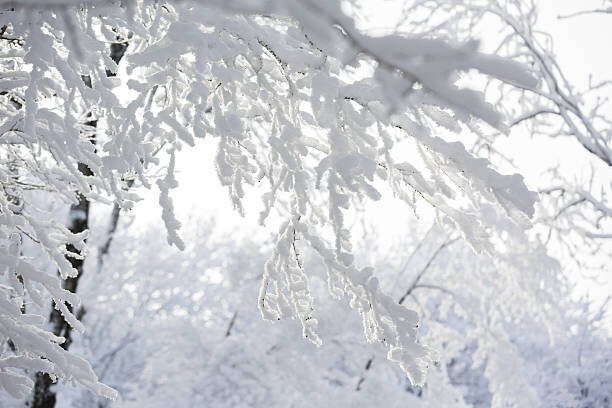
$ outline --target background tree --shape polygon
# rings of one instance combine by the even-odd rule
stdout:
[[[81,234],[89,229],[89,221],[90,203],[87,198],[80,194],[78,194],[78,203],[71,205],[68,216],[69,220],[68,230],[74,234]],[[37,373],[32,403],[32,407],[54,407],[56,399],[55,393],[50,388],[54,381],[48,373]],[[65,339],[61,346],[67,351],[72,341],[72,328],[62,316],[58,309],[52,309],[49,320],[53,329],[52,331],[54,335]],[[67,258],[78,273],[76,276],[67,278],[63,284],[63,288],[73,293],[77,293],[78,283],[84,272],[84,256],[74,258]],[[118,64],[124,54],[127,47],[127,42],[116,42],[110,44],[110,56],[114,63]],[[83,132],[85,132],[84,138],[89,139],[92,144],[96,145],[96,137],[97,119],[84,122]],[[110,240],[119,216],[119,208],[115,203],[111,220],[111,227],[109,233]],[[94,176],[90,168],[83,163],[78,163],[77,169],[86,177]],[[85,74],[82,79],[87,87],[92,88],[91,77]],[[82,305],[75,315],[80,321],[86,310]],[[66,250],[73,253],[78,251],[73,246],[69,245]],[[116,76],[116,74],[107,69],[106,73],[108,77]],[[72,306],[68,304],[68,310],[73,313]],[[103,248],[100,256],[103,256],[104,250]],[[92,116],[89,112],[86,116]]]

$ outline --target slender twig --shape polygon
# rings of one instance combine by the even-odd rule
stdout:
[[[558,15],[558,19],[566,19],[574,17],[586,15],[591,14],[612,14],[612,7],[604,9],[602,9],[584,10],[575,12],[565,15]]]
[[[419,283],[422,278],[434,261],[439,254],[446,248],[458,240],[460,238],[455,238],[446,241],[434,252],[426,264],[421,271],[417,274],[415,278],[402,297],[399,299],[398,303],[402,304],[408,296],[409,296]]]
[[[374,356],[371,356],[366,363],[364,371],[362,375],[359,379],[355,389],[355,391],[360,391],[362,385],[366,378],[366,375],[367,371],[371,369],[374,358]]]
[[[226,338],[230,336],[231,334],[231,332],[235,324],[236,319],[238,315],[238,311],[235,311],[230,321],[226,330],[225,335]]]

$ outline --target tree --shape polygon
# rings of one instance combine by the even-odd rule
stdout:
[[[555,282],[555,265],[551,263],[545,292],[527,290],[541,277],[484,256],[474,256],[470,248],[459,240],[446,245],[445,231],[435,228],[423,234],[416,225],[390,250],[376,247],[380,237],[370,231],[362,246],[354,248],[360,262],[373,262],[382,286],[396,300],[413,288],[402,304],[419,311],[423,321],[422,340],[440,352],[438,363],[430,369],[425,387],[410,387],[399,367],[385,360],[384,351],[360,341],[361,323],[345,301],[338,303],[326,295],[325,266],[314,254],[298,243],[302,259],[310,275],[324,343],[316,353],[299,335],[299,323],[291,320],[267,324],[261,320],[254,307],[261,271],[274,242],[254,245],[251,228],[225,237],[214,222],[190,223],[181,232],[188,246],[183,254],[167,246],[153,225],[143,229],[147,215],[136,211],[121,222],[101,273],[87,276],[80,296],[88,300],[87,332],[75,342],[76,350],[88,357],[101,380],[119,391],[116,407],[178,405],[304,407],[313,405],[356,406],[527,406],[606,406],[610,379],[606,364],[611,360],[604,338],[596,329],[598,314],[585,318],[586,309],[572,303]],[[62,386],[57,394],[62,397],[60,406],[107,406],[103,399]],[[541,300],[552,296],[563,301],[549,300],[555,310],[542,314]],[[588,350],[579,366],[574,350]],[[104,239],[99,234],[88,241],[95,246]],[[189,219],[197,219],[197,209]],[[579,347],[583,335],[585,347]]]
[[[491,83],[487,85],[499,109],[504,112],[514,133],[551,140],[549,146],[555,146],[557,139],[568,138],[577,143],[575,159],[589,167],[590,171],[583,172],[574,167],[545,161],[550,167],[533,183],[542,197],[536,229],[542,234],[542,242],[547,245],[552,239],[563,251],[555,250],[555,256],[564,258],[566,252],[574,268],[583,270],[603,268],[600,262],[592,263],[590,254],[596,252],[602,253],[601,262],[607,263],[612,255],[606,245],[611,227],[611,206],[609,200],[609,181],[605,176],[609,174],[612,154],[612,141],[610,116],[606,114],[611,107],[607,95],[611,83],[608,79],[589,76],[586,86],[579,86],[570,80],[557,60],[553,48],[553,39],[538,26],[539,11],[536,2],[519,0],[486,2],[472,1],[458,5],[453,2],[437,1],[409,1],[405,3],[402,27],[414,34],[427,30],[427,25],[415,24],[415,19],[424,12],[441,27],[441,35],[451,32],[455,38],[466,39],[477,35],[489,24],[494,24],[501,29],[499,35],[489,37],[491,49],[500,55],[508,56],[531,67],[531,71],[540,81],[541,86],[536,89],[524,89]],[[479,148],[493,150],[490,154],[497,155],[494,142],[501,133],[492,133],[476,141]]]
[[[451,224],[473,248],[510,262],[516,246],[521,249],[537,195],[526,187],[520,174],[506,175],[494,169],[488,160],[471,152],[440,129],[459,133],[480,127],[507,130],[500,115],[480,92],[458,86],[458,73],[474,70],[504,86],[540,94],[536,79],[520,63],[479,52],[475,42],[454,43],[430,37],[427,32],[373,36],[358,29],[355,16],[338,1],[224,1],[167,3],[144,1],[92,1],[78,7],[70,1],[44,6],[34,0],[7,7],[1,18],[5,67],[2,136],[1,256],[7,285],[0,288],[7,307],[1,311],[2,334],[16,346],[5,361],[0,384],[11,394],[22,397],[31,383],[11,368],[34,370],[73,380],[98,393],[112,397],[115,393],[99,383],[89,365],[58,346],[63,340],[39,328],[40,320],[21,312],[20,305],[31,298],[42,306],[47,295],[73,328],[83,328],[72,312],[79,299],[61,286],[60,280],[21,254],[21,243],[14,232],[21,232],[56,266],[63,280],[77,274],[67,257],[84,257],[86,232],[73,233],[41,214],[40,196],[76,203],[81,196],[90,201],[108,202],[129,209],[138,197],[127,185],[157,186],[169,244],[184,248],[171,200],[177,151],[207,134],[218,139],[217,167],[220,180],[227,186],[233,206],[242,213],[246,190],[261,194],[264,204],[260,222],[279,224],[275,248],[263,274],[258,306],[266,319],[296,318],[301,324],[304,336],[317,345],[322,342],[317,330],[317,312],[299,247],[304,244],[321,257],[327,268],[329,290],[337,299],[346,295],[362,319],[367,341],[382,343],[390,359],[399,363],[413,384],[422,384],[434,354],[417,339],[418,313],[400,305],[382,289],[371,268],[356,266],[346,219],[360,202],[379,199],[383,194],[395,195],[413,208],[423,203],[436,209],[440,224]],[[106,71],[117,72],[116,62],[108,57],[107,44],[116,42],[117,35],[132,38],[125,60],[126,78],[107,78]],[[98,120],[97,149],[80,132],[83,122]],[[17,209],[8,199],[7,188],[24,196],[24,206]],[[600,139],[588,129],[579,136],[586,148]],[[17,160],[19,177],[5,175],[6,163]],[[532,72],[550,82],[544,66]],[[92,175],[82,173],[74,163],[86,165]],[[82,82],[82,75],[91,77],[91,88]],[[605,153],[590,150],[605,162]],[[569,111],[564,101],[556,108]]]
[[[76,204],[71,205],[68,217],[70,221],[68,228],[71,233],[79,234],[89,230],[89,223],[90,201],[79,193]],[[37,373],[32,408],[54,407],[56,399],[55,393],[50,390],[53,380],[47,373]],[[54,335],[65,339],[61,346],[67,351],[72,341],[72,328],[62,316],[58,309],[53,309],[49,319],[52,326]],[[77,292],[78,283],[84,272],[84,257],[77,258],[67,258],[77,272],[76,276],[67,278],[63,284],[63,288],[73,293]],[[115,42],[110,45],[110,57],[117,65],[123,56],[128,44],[124,42]],[[95,145],[96,139],[97,120],[85,122],[85,138]],[[90,169],[85,163],[78,163],[77,168],[82,175],[86,177],[94,176]],[[109,239],[112,239],[112,230],[117,221],[118,213],[118,206],[114,205],[111,228]],[[81,306],[76,314],[70,304],[68,309],[80,321],[86,310]],[[87,74],[81,78],[87,87],[92,88],[91,79]],[[77,252],[75,246],[68,245],[67,250],[72,253]],[[116,76],[113,72],[107,70],[107,77]],[[104,248],[100,254],[103,255]],[[91,116],[90,112],[87,116]]]

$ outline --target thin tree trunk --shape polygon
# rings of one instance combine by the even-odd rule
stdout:
[[[115,203],[111,214],[111,218],[107,232],[106,239],[102,245],[99,249],[98,256],[98,272],[100,272],[104,261],[104,257],[108,254],[112,242],[114,238],[115,231],[116,231],[121,212],[121,207],[116,203]],[[134,180],[127,180],[126,187],[126,191],[133,186]]]
[[[34,394],[32,405],[35,408],[54,408],[56,401],[56,394],[50,389],[53,382],[50,376],[46,373],[39,372],[36,375]],[[89,214],[90,202],[83,196],[79,194],[79,199],[77,204],[71,206],[69,214],[69,230],[73,233],[78,234],[88,229]],[[54,334],[65,338],[65,342],[61,344],[61,347],[68,350],[72,341],[72,328],[64,319],[61,314],[57,309],[53,308],[49,320]],[[72,265],[79,273],[76,277],[67,278],[63,283],[63,287],[71,292],[76,293],[79,281],[83,273],[84,259],[70,257],[69,260]],[[78,168],[81,173],[86,176],[92,175],[91,171],[84,163],[79,163]],[[71,245],[67,245],[67,250],[71,252],[79,252]],[[72,312],[72,305],[67,305],[68,309]]]
[[[51,388],[53,381],[47,373],[38,372],[36,376],[33,398],[31,408],[54,408],[57,400],[56,393]],[[72,233],[77,234],[87,230],[89,226],[90,201],[79,193],[78,203],[71,206],[69,213],[69,229]],[[59,311],[53,307],[49,320],[53,334],[66,338],[61,347],[68,350],[72,342],[72,328],[64,319]],[[78,272],[77,276],[65,279],[62,286],[73,293],[77,292],[79,281],[83,274],[84,259],[68,258],[69,262]],[[117,64],[121,60],[129,43],[111,43],[111,57]],[[84,163],[78,163],[78,171],[85,176],[92,176],[93,174],[90,168]],[[95,144],[95,132],[98,121],[94,119],[84,124],[93,130],[91,142]],[[76,314],[76,318],[80,320],[85,315],[85,310],[82,306]],[[91,76],[83,76],[83,81],[88,87],[92,87]],[[118,218],[118,213],[112,220],[114,225],[110,233],[114,232]],[[75,247],[69,244],[66,249],[71,252],[78,252]],[[117,74],[107,70],[107,76],[114,76]],[[72,305],[67,305],[68,309],[73,312]]]

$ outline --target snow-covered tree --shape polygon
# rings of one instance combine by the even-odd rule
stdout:
[[[395,299],[420,312],[423,321],[422,340],[439,350],[439,363],[430,369],[426,386],[411,388],[400,369],[385,359],[384,351],[360,341],[361,324],[357,315],[351,315],[347,301],[338,303],[326,295],[325,267],[311,250],[301,252],[303,263],[310,272],[324,343],[315,353],[307,341],[299,339],[300,323],[288,320],[270,325],[260,319],[254,305],[263,266],[273,244],[254,246],[250,230],[224,237],[214,223],[191,223],[181,232],[188,246],[184,254],[168,246],[151,225],[140,230],[145,215],[136,213],[121,222],[101,272],[87,276],[81,294],[89,303],[84,322],[89,330],[75,341],[76,351],[85,355],[102,381],[119,391],[116,407],[184,405],[229,406],[398,406],[604,406],[609,395],[606,362],[611,360],[603,337],[594,330],[598,316],[585,317],[585,312],[564,297],[559,285],[534,293],[521,288],[534,286],[530,276],[486,256],[475,256],[469,247],[437,228],[422,233],[416,225],[410,224],[417,233],[402,238],[390,251],[377,248],[377,235],[371,232],[363,245],[354,249],[363,255],[357,261],[374,263],[382,286]],[[71,387],[59,388],[60,406],[107,406],[105,400]],[[539,300],[548,294],[563,300],[549,302],[556,312],[543,315]],[[104,241],[100,234],[90,237],[91,245]],[[588,350],[577,363],[578,349]],[[554,263],[547,268],[556,271]]]
[[[232,205],[243,214],[246,193],[263,198],[262,224],[276,225],[275,245],[263,272],[258,304],[264,319],[296,318],[304,336],[317,345],[323,341],[318,328],[320,317],[302,252],[312,250],[327,268],[327,286],[334,299],[346,298],[360,316],[367,341],[381,343],[389,359],[398,363],[413,385],[424,384],[427,367],[436,360],[434,351],[417,338],[418,314],[383,289],[373,269],[357,262],[347,219],[364,203],[394,195],[412,209],[425,205],[435,210],[438,228],[450,230],[477,251],[488,254],[514,272],[526,268],[530,259],[541,259],[542,247],[524,233],[534,214],[537,195],[526,187],[521,175],[498,171],[485,156],[460,140],[465,134],[487,141],[487,132],[503,131],[554,109],[562,124],[598,159],[609,164],[609,140],[597,115],[587,119],[570,90],[559,87],[561,73],[522,26],[524,14],[512,15],[514,2],[474,6],[438,1],[416,2],[406,23],[411,29],[375,36],[360,28],[358,8],[341,1],[289,0],[181,1],[117,0],[40,2],[29,0],[20,3],[1,2],[2,100],[3,115],[0,136],[0,212],[1,332],[7,345],[1,361],[0,386],[13,396],[24,397],[32,383],[20,370],[38,371],[73,381],[103,396],[114,397],[114,391],[101,384],[87,362],[59,347],[64,340],[41,328],[44,319],[21,307],[33,301],[43,310],[50,297],[66,322],[79,331],[84,328],[74,314],[79,299],[61,284],[78,273],[69,259],[85,258],[87,231],[71,232],[48,214],[47,201],[108,203],[129,210],[140,197],[132,186],[157,189],[168,243],[182,250],[190,246],[180,237],[180,224],[173,212],[172,190],[176,188],[175,167],[180,150],[207,136],[217,141],[216,167],[220,181],[227,187]],[[480,51],[469,28],[458,42],[447,38],[451,28],[475,21],[483,13],[497,14],[516,34],[502,44],[531,51],[500,57]],[[461,74],[475,72],[500,87],[501,107],[517,93],[539,96],[521,106],[534,106],[534,113],[506,120],[475,86],[463,86]],[[532,303],[548,282],[546,274],[534,276],[534,284],[523,286],[510,274],[503,289]],[[434,30],[437,15],[421,26],[422,8],[446,13],[442,30]],[[128,41],[130,45],[119,65],[109,54],[111,45]],[[547,296],[537,306],[543,313],[551,308]],[[599,239],[603,233],[588,231],[582,235]],[[424,285],[419,278],[405,293]],[[493,327],[501,316],[486,316]],[[501,369],[493,361],[485,370]],[[610,215],[605,205],[594,210]],[[24,241],[35,258],[24,252]]]
[[[531,71],[540,81],[538,89],[527,89],[489,81],[487,94],[508,119],[513,138],[531,137],[539,141],[538,148],[560,147],[572,150],[574,163],[555,162],[548,154],[541,154],[542,162],[538,178],[530,181],[541,197],[536,224],[543,243],[547,245],[553,240],[555,256],[560,256],[574,268],[584,271],[595,268],[599,273],[612,258],[608,243],[612,226],[609,179],[612,153],[612,127],[609,96],[611,80],[584,73],[585,78],[571,78],[557,58],[553,39],[539,21],[540,13],[538,2],[521,0],[470,1],[459,4],[452,1],[404,1],[400,28],[415,35],[428,33],[440,36],[447,36],[463,40],[487,35],[487,48],[499,55],[506,56],[529,66]],[[500,165],[512,158],[499,140],[500,132],[487,132],[474,143],[474,148],[497,158],[492,160]],[[423,15],[427,16],[429,24],[419,24]],[[490,29],[493,25],[499,29],[495,35]],[[595,259],[590,255],[597,252],[600,256]],[[576,11],[580,12],[580,5],[575,5]]]

